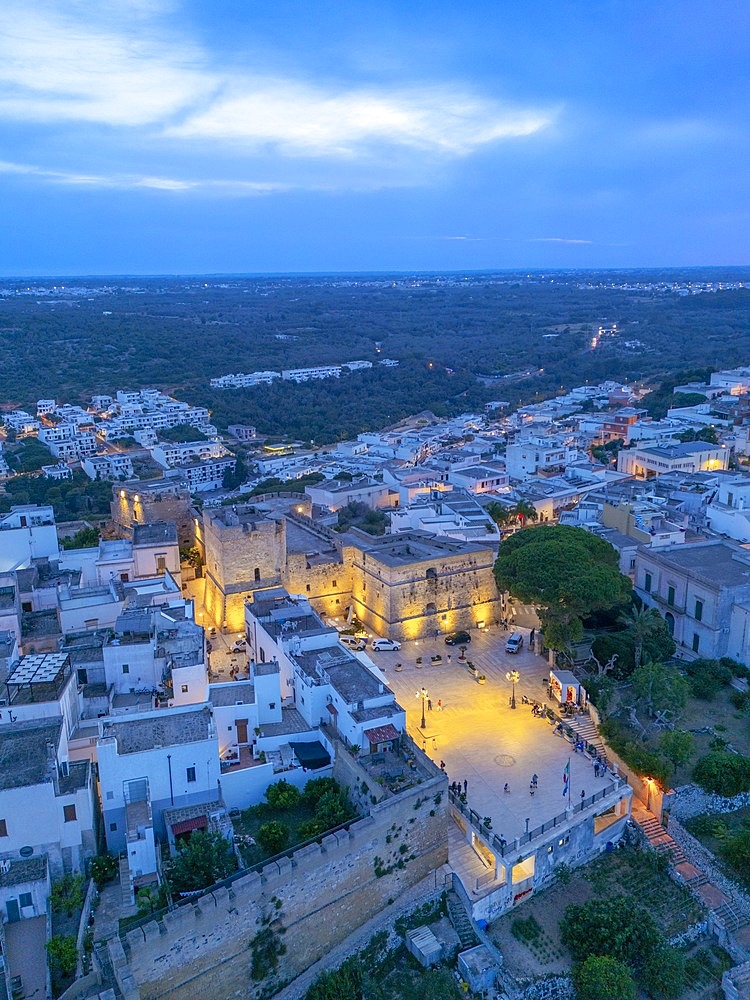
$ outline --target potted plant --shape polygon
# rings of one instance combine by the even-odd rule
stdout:
[[[486,680],[486,678],[484,674],[481,674],[477,675],[477,682],[480,684],[485,684]]]

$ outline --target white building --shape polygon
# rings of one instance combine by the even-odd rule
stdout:
[[[283,380],[287,381],[302,382],[320,379],[325,379],[333,377],[340,377],[342,366],[331,365],[327,366],[322,366],[283,370],[281,374]]]
[[[641,479],[647,479],[670,472],[685,472],[689,473],[726,470],[728,466],[729,453],[727,448],[701,441],[696,441],[661,447],[637,447],[629,449],[623,449],[619,452],[617,466],[618,472]]]
[[[196,441],[179,443],[161,442],[152,448],[151,453],[155,461],[164,468],[170,468],[183,465],[200,460],[220,458],[228,454],[227,450],[219,441]]]
[[[52,506],[20,505],[12,507],[10,512],[0,516],[0,572],[7,572],[18,569],[29,567],[33,559],[55,558],[58,554],[59,548],[53,510]]]
[[[131,457],[127,453],[114,452],[82,459],[81,466],[84,472],[93,480],[127,480],[133,477],[134,471]]]

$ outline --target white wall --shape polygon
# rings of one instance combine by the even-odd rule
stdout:
[[[173,694],[173,702],[175,706],[190,704],[205,703],[208,699],[208,683],[206,669],[203,662],[192,666],[172,668]],[[187,691],[183,691],[183,687],[187,687]]]

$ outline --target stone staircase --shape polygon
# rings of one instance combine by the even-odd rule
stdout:
[[[600,760],[609,765],[606,747],[600,736],[596,727],[590,719],[586,716],[569,719],[564,719],[563,724],[571,729],[586,743],[594,747]]]
[[[682,849],[658,821],[653,814],[644,810],[633,814],[633,818],[643,833],[650,846],[659,853],[668,855],[670,863],[674,868],[688,860]]]
[[[134,894],[132,885],[130,879],[130,872],[127,858],[122,856],[119,860],[119,880],[121,888],[123,906],[131,908],[134,904]]]
[[[470,948],[478,942],[469,916],[463,904],[455,890],[448,890],[447,895],[447,905],[449,918],[460,939],[462,949]]]
[[[731,931],[735,931],[744,926],[748,923],[748,919],[734,906],[732,902],[729,901],[716,908],[714,912],[722,921],[727,930]]]

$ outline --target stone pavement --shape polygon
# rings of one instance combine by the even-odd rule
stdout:
[[[400,651],[368,654],[382,671],[407,715],[407,729],[414,740],[438,765],[444,760],[449,781],[467,781],[468,805],[482,817],[491,816],[493,832],[511,841],[525,832],[527,820],[531,830],[565,811],[567,800],[563,795],[563,772],[570,759],[571,802],[575,803],[612,783],[611,774],[595,776],[592,763],[563,738],[555,734],[549,721],[532,716],[531,707],[522,703],[523,695],[541,702],[548,701],[546,679],[549,673],[546,660],[528,650],[528,642],[519,654],[505,653],[506,634],[494,628],[482,631],[472,630],[472,640],[465,655],[487,679],[481,686],[460,657],[459,647],[446,647],[442,637],[403,644]],[[425,686],[434,707],[425,715],[426,729],[421,729],[421,700],[416,693]],[[505,675],[512,668],[521,675],[516,687],[516,710],[508,706],[512,688]],[[538,785],[532,797],[529,786],[533,775],[538,774]],[[432,665],[432,655],[442,655],[442,662]],[[510,791],[503,790],[507,781]]]

